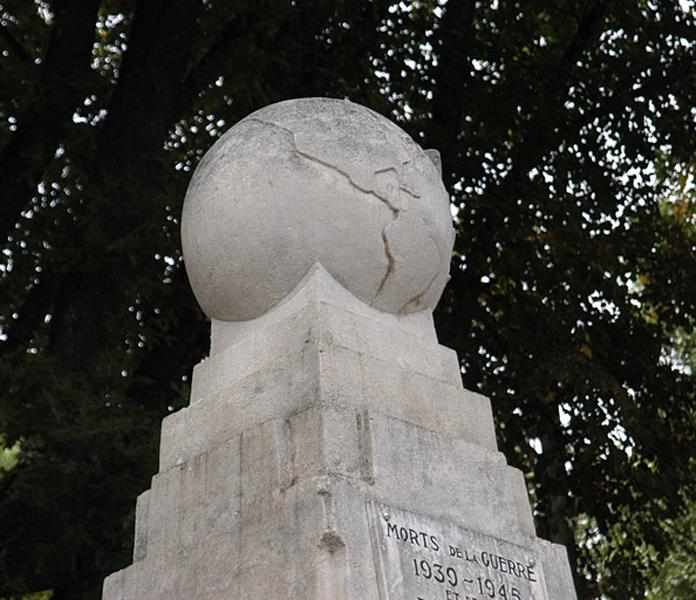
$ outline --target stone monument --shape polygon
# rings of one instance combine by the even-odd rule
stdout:
[[[103,600],[235,600],[256,599],[325,600],[574,600],[575,594],[564,548],[537,538],[522,473],[508,466],[497,449],[489,400],[462,388],[456,353],[438,344],[431,315],[446,283],[454,236],[447,193],[442,183],[437,153],[423,150],[397,126],[364,107],[332,98],[284,101],[257,111],[234,126],[206,154],[193,176],[184,204],[182,238],[188,276],[199,303],[212,322],[210,356],[194,368],[190,405],[163,420],[159,472],[138,499],[133,564],[104,580]]]

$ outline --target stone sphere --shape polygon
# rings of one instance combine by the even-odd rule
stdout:
[[[403,314],[434,308],[447,281],[454,236],[448,197],[438,167],[413,139],[392,122],[363,106],[337,99],[309,98],[280,102],[256,111],[233,126],[206,153],[194,173],[185,198],[182,220],[182,240],[186,269],[198,302],[209,317],[226,321],[250,320],[267,312],[291,292],[315,263],[319,263],[344,287],[366,303],[384,312]]]

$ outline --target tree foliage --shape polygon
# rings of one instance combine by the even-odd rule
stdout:
[[[102,576],[129,563],[134,500],[155,470],[160,419],[187,402],[189,369],[206,353],[207,327],[186,283],[179,246],[178,219],[188,178],[203,153],[225,129],[264,104],[299,96],[349,97],[397,121],[424,146],[439,148],[459,230],[450,282],[436,316],[442,341],[459,351],[465,385],[492,397],[501,447],[511,462],[526,471],[541,536],[570,546],[580,597],[639,598],[670,543],[666,520],[677,518],[694,489],[695,381],[688,355],[696,310],[696,237],[694,195],[696,8],[689,0],[467,0],[394,2],[379,0],[242,0],[232,3],[213,0],[1,0],[0,11],[0,233],[5,241],[0,270],[1,379],[0,428],[6,447],[18,447],[16,466],[0,474],[0,595],[53,589],[53,598],[98,599]],[[597,539],[610,549],[597,558]]]
[[[668,530],[668,534],[672,541],[672,547],[650,585],[646,596],[647,600],[662,600],[668,598],[672,600],[689,600],[696,589],[696,562],[693,558],[696,554],[696,510],[692,502],[689,512],[678,519],[664,521],[663,526]]]

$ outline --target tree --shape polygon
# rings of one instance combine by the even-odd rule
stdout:
[[[630,558],[639,545],[649,543],[657,560],[670,544],[661,522],[679,515],[693,487],[695,377],[669,359],[678,332],[691,332],[696,314],[693,192],[695,15],[692,3],[667,0],[480,1],[468,0],[395,2],[346,0],[222,2],[195,0],[57,0],[35,4],[15,1],[0,6],[0,226],[6,242],[1,273],[0,326],[2,330],[0,429],[9,447],[19,441],[18,465],[0,477],[0,595],[53,589],[53,598],[98,598],[102,576],[129,562],[134,499],[155,469],[159,420],[187,402],[189,370],[206,353],[207,327],[186,283],[178,241],[178,219],[188,177],[202,154],[225,129],[256,108],[289,97],[323,95],[352,98],[396,120],[425,146],[440,149],[459,231],[450,284],[436,316],[442,340],[460,353],[465,385],[492,397],[502,446],[511,462],[527,472],[541,535],[574,548],[580,597],[641,597],[651,568]],[[586,523],[617,550],[609,563],[597,563],[583,538]],[[664,201],[684,177],[681,196]]]

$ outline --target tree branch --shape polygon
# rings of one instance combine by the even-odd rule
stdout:
[[[0,35],[6,42],[9,47],[20,60],[25,63],[33,63],[33,59],[21,44],[11,33],[6,27],[0,25]]]
[[[141,0],[137,6],[129,42],[129,48],[124,58],[120,78],[109,104],[107,117],[101,132],[95,163],[95,169],[103,184],[112,180],[120,181],[125,175],[147,182],[153,156],[159,156],[167,134],[176,117],[177,95],[185,73],[195,29],[195,19],[201,4],[200,0]],[[120,190],[116,200],[122,195],[124,186],[119,184]],[[142,110],[147,106],[155,106],[157,110]],[[124,235],[128,230],[121,230],[120,235]]]

